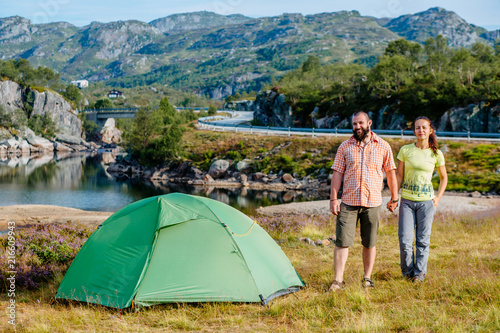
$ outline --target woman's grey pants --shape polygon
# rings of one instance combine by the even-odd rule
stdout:
[[[403,276],[423,280],[426,274],[429,254],[430,237],[435,208],[432,200],[418,202],[405,199],[401,199],[399,211],[398,236],[399,236],[401,267]],[[416,254],[414,254],[413,244],[414,238],[416,246]]]

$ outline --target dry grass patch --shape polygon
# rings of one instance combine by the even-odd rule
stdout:
[[[278,221],[294,221],[286,231],[268,219],[264,226],[280,241],[280,245],[306,283],[306,288],[300,292],[277,299],[269,308],[256,304],[220,303],[192,304],[169,304],[121,314],[118,310],[83,304],[49,305],[50,299],[57,287],[59,278],[33,292],[18,292],[17,325],[14,329],[8,324],[6,315],[1,317],[0,330],[10,332],[173,332],[181,331],[212,332],[493,332],[500,331],[500,258],[499,253],[500,211],[478,216],[437,215],[433,228],[427,280],[421,284],[415,284],[403,279],[400,275],[396,217],[388,215],[383,218],[378,245],[378,255],[373,276],[376,288],[372,290],[363,289],[360,282],[363,272],[359,234],[351,250],[346,268],[346,288],[338,293],[326,293],[333,276],[333,246],[312,246],[297,240],[304,235],[331,235],[333,220],[319,217],[276,217]],[[8,299],[2,294],[2,308],[6,307]]]

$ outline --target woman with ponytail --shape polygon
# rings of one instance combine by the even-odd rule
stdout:
[[[427,263],[429,255],[429,251],[431,230],[434,214],[447,186],[447,175],[443,153],[439,150],[434,125],[427,117],[419,117],[412,123],[412,129],[416,137],[416,142],[402,147],[397,155],[398,163],[397,174],[398,188],[401,188],[401,201],[399,211],[398,234],[399,238],[401,267],[403,276],[421,283],[425,278],[427,271]],[[431,179],[436,167],[440,180],[438,191],[435,195]],[[415,238],[416,251],[414,253],[413,242]]]

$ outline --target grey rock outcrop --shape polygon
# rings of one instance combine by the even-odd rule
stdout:
[[[0,81],[0,106],[7,112],[13,112],[19,109],[24,110],[24,103],[29,93],[33,98],[33,102],[31,114],[27,114],[27,118],[37,115],[43,116],[47,113],[56,124],[56,132],[77,137],[81,137],[82,129],[81,121],[77,117],[76,113],[65,99],[57,93],[49,91],[39,92],[39,91],[21,87],[17,82],[9,81]]]
[[[35,90],[34,92],[35,96],[33,106],[33,115],[42,115],[49,114],[54,122],[56,122],[57,132],[73,136],[81,136],[82,130],[81,122],[69,103],[61,96],[52,92],[39,92]]]
[[[24,92],[21,86],[15,82],[8,80],[6,81],[0,81],[0,106],[6,111],[12,111],[18,109],[23,109],[24,107],[23,102],[23,98]]]
[[[268,90],[258,95],[254,103],[254,119],[259,123],[271,126],[286,127],[293,126],[292,117],[292,108],[286,101],[286,96],[283,94],[279,94],[274,90]]]
[[[471,104],[464,108],[453,108],[448,111],[441,117],[438,129],[440,131],[452,131],[465,132],[469,130],[472,132],[485,132],[496,133],[500,132],[500,105],[498,105],[491,107],[482,103],[478,105]]]

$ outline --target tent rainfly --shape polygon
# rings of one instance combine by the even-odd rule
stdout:
[[[83,246],[66,273],[57,291],[55,299],[65,299],[93,303],[115,308],[141,307],[174,302],[260,302],[267,304],[277,297],[300,290],[305,285],[289,260],[272,238],[257,223],[241,212],[223,203],[207,198],[176,193],[141,199],[125,207],[112,215],[98,227]]]

